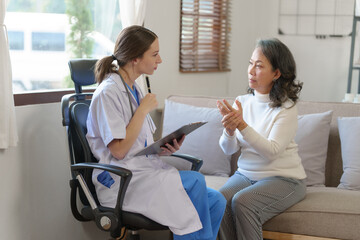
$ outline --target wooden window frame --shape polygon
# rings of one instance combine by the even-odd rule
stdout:
[[[180,27],[179,71],[183,73],[210,72],[221,72],[230,71],[229,65],[229,34],[231,30],[229,18],[230,10],[230,0],[181,0]]]
[[[74,90],[66,89],[59,89],[55,90],[51,90],[31,92],[17,93],[14,94],[14,102],[15,106],[33,105],[38,104],[43,104],[50,103],[61,102],[61,98],[66,94],[74,93],[75,91]],[[84,89],[83,92],[94,92],[95,88],[90,88],[88,89]]]

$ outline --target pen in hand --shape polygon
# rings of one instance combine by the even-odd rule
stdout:
[[[151,93],[151,90],[149,81],[149,77],[148,76],[144,77],[146,78],[146,82],[148,91],[148,93]]]

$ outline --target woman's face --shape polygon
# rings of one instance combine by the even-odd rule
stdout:
[[[249,87],[253,89],[262,94],[266,94],[270,93],[270,91],[274,83],[273,80],[279,78],[281,74],[278,68],[274,72],[272,66],[263,53],[260,47],[256,47],[254,51],[249,62],[248,73],[249,83]]]
[[[140,74],[144,74],[151,75],[156,70],[158,66],[162,61],[162,60],[159,54],[159,42],[157,38],[156,38],[148,50],[144,53],[142,57],[135,60],[136,62],[137,69]]]

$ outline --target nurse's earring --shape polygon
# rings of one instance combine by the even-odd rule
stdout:
[[[273,82],[276,82],[278,80],[275,78],[274,77]]]

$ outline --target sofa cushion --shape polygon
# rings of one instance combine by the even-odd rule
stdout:
[[[338,125],[341,144],[341,148],[343,163],[343,168],[344,172],[340,180],[338,188],[342,188],[352,190],[360,190],[360,149],[359,145],[360,139],[360,117],[338,117]]]
[[[295,142],[298,144],[299,154],[301,160],[308,178],[305,181],[307,186],[325,186],[325,167],[329,137],[330,128],[330,124],[332,117],[332,111],[328,111],[323,113],[319,113],[302,115],[298,116],[298,129],[297,133],[295,137]]]
[[[205,178],[207,187],[209,187],[213,189],[218,190],[226,183],[229,178],[229,177],[218,176],[206,175],[205,174]]]
[[[230,163],[231,156],[226,156],[221,149],[219,145],[219,139],[222,133],[223,129],[221,122],[222,117],[217,108],[196,107],[190,105],[173,102],[174,101],[165,100],[164,116],[163,121],[163,129],[162,136],[165,136],[183,125],[199,121],[205,121],[209,122],[188,135],[186,137],[178,153],[182,153],[192,155],[201,158],[204,162],[200,171],[204,174],[222,176],[229,176],[231,170]],[[185,169],[187,164],[182,161],[177,161],[174,165],[179,169]]]
[[[359,222],[360,208],[359,200],[360,198],[360,192],[334,188],[332,187],[308,187],[306,198],[302,201],[296,204],[281,214],[271,219],[263,225],[263,230],[289,233],[332,238],[347,239],[358,239],[360,234],[360,220]]]

